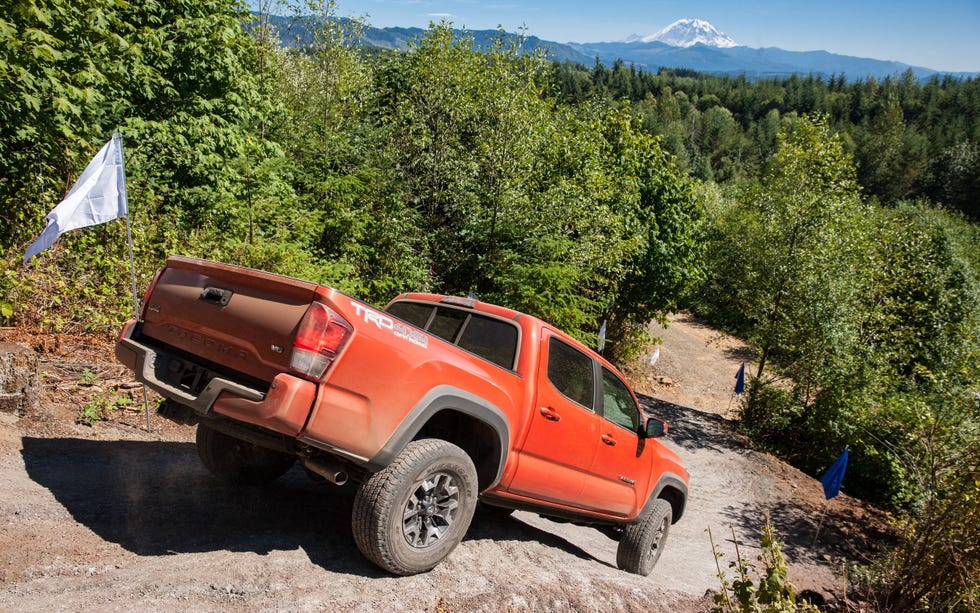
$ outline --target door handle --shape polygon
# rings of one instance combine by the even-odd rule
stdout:
[[[617,443],[616,439],[612,436],[608,434],[603,434],[601,437],[602,442],[610,446],[615,446]]]
[[[561,420],[561,417],[559,413],[550,407],[541,407],[540,410],[541,415],[547,420],[557,422]]]

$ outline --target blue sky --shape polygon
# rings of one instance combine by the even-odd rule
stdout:
[[[512,32],[525,25],[529,34],[559,42],[592,42],[622,40],[631,34],[650,35],[680,18],[699,18],[707,21],[738,42],[751,47],[775,47],[797,51],[821,49],[835,53],[897,61],[938,70],[980,72],[980,0],[823,0],[815,2],[796,2],[792,0],[692,1],[670,0],[606,0],[602,1],[568,0],[337,0],[338,16],[366,16],[370,26],[426,27],[430,22],[444,19],[471,30],[492,29],[500,25]],[[260,0],[250,0],[253,6]]]

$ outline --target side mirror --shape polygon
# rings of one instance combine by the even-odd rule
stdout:
[[[644,432],[645,438],[657,438],[665,436],[668,432],[668,425],[665,421],[651,417],[647,419],[645,430]]]

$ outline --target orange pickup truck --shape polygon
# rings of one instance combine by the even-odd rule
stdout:
[[[140,318],[126,323],[114,351],[118,359],[165,399],[159,413],[179,423],[197,424],[196,445],[203,464],[220,478],[247,484],[268,483],[286,472],[298,460],[311,474],[335,484],[357,483],[352,525],[356,544],[367,558],[390,573],[406,575],[429,570],[449,555],[465,534],[478,504],[505,512],[518,509],[594,527],[618,540],[617,564],[622,570],[647,575],[657,562],[671,526],[685,511],[688,477],[680,459],[656,439],[666,433],[666,424],[644,413],[622,375],[603,358],[545,322],[512,310],[466,298],[424,294],[401,294],[383,311],[326,286],[241,267],[183,257],[171,257],[153,280],[144,299]]]

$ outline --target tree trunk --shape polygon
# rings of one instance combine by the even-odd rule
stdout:
[[[37,354],[28,346],[20,343],[0,343],[0,413],[12,413],[20,417],[27,415],[37,415],[39,411],[39,382]]]

